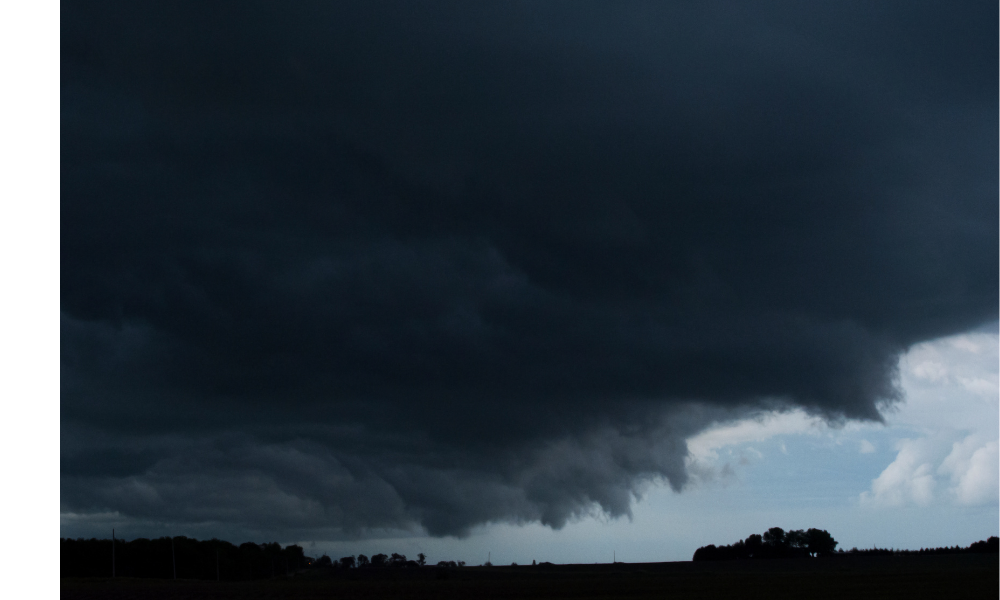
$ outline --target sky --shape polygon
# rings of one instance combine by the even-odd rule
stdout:
[[[179,535],[302,544],[312,554],[394,552],[493,563],[686,560],[697,546],[732,542],[771,527],[828,529],[844,547],[964,545],[998,533],[998,398],[997,7],[995,3],[460,2],[142,3],[97,2],[63,5],[60,14],[59,499],[62,537]]]

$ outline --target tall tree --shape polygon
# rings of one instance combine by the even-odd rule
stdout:
[[[785,545],[785,533],[783,529],[779,527],[772,527],[763,534],[763,540],[764,544],[773,548],[779,548]]]
[[[831,554],[836,550],[837,542],[828,531],[811,528],[806,531],[806,536],[807,540],[806,545],[807,551],[814,556],[823,556]]]

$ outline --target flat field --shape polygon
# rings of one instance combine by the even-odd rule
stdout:
[[[846,557],[774,560],[486,567],[359,570],[333,575],[311,572],[287,579],[249,582],[218,582],[116,578],[61,579],[61,597],[65,600],[114,599],[271,599],[303,600],[310,599],[540,599],[544,598],[631,599],[759,599],[808,598],[841,600],[862,598],[895,599],[995,599],[1000,597],[1000,565],[997,554],[969,554],[961,555]]]

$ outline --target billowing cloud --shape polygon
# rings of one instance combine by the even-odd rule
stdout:
[[[955,443],[952,451],[941,464],[938,471],[950,475],[954,486],[953,490],[958,503],[972,505],[977,504],[996,503],[1000,497],[1000,480],[997,475],[1000,471],[1000,461],[998,461],[998,440],[993,440],[984,443],[973,436],[969,436],[965,440]]]
[[[935,467],[933,463],[934,445],[931,440],[922,439],[918,440],[903,440],[898,446],[899,452],[896,459],[873,481],[871,491],[861,493],[862,504],[874,504],[886,506],[900,506],[911,502],[924,507],[933,501],[936,486]]]
[[[963,505],[995,504],[1000,498],[998,491],[1000,484],[997,439],[986,441],[977,435],[970,435],[948,447],[941,439],[925,438],[903,441],[899,444],[897,457],[872,483],[871,490],[861,493],[861,503],[879,506],[899,506],[910,504],[926,506],[934,502],[952,502]]]
[[[1000,394],[997,386],[1000,355],[1000,342],[996,333],[976,332],[916,345],[901,360],[901,378],[907,397],[907,407],[890,419],[921,436],[902,440],[897,445],[897,456],[872,483],[871,490],[862,493],[860,499],[863,504],[874,506],[928,505],[932,503],[952,503],[962,505],[996,504],[1000,497],[1000,452],[997,423],[1000,418]]]
[[[459,535],[478,523],[539,521],[554,526],[595,509],[623,516],[648,483],[663,480],[679,491],[688,481],[686,441],[710,425],[778,409],[827,419],[876,419],[897,399],[897,357],[913,344],[997,319],[995,4],[930,5],[893,11],[864,4],[818,6],[631,3],[518,4],[302,3],[287,5],[112,3],[64,6],[62,16],[62,365],[62,505],[72,524],[113,515],[141,523],[289,536],[304,530],[343,535],[406,527]],[[975,452],[954,462],[975,497],[982,460]]]

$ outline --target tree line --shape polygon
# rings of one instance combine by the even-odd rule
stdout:
[[[247,542],[237,546],[229,542],[216,539],[202,541],[182,536],[153,539],[138,538],[131,541],[103,539],[60,539],[60,577],[111,577],[170,578],[231,581],[264,579],[285,576],[308,566],[309,561],[299,545],[282,546],[276,542],[259,544]]]
[[[346,569],[359,568],[363,569],[372,568],[416,568],[426,566],[426,554],[419,553],[416,560],[408,560],[405,555],[394,553],[390,555],[380,553],[369,557],[363,554],[346,556],[335,561],[325,554],[310,565],[315,567],[333,569],[333,568]],[[437,567],[465,567],[465,561],[438,561]]]
[[[428,566],[426,556],[420,552],[415,560],[408,560],[406,556],[399,553],[349,556],[334,560],[325,554],[317,559],[305,555],[302,547],[295,545],[282,546],[276,542],[260,544],[249,542],[238,545],[216,539],[201,541],[183,536],[152,539],[138,538],[131,541],[103,539],[60,539],[60,577],[108,577],[167,578],[233,581],[255,580],[289,576],[305,569],[319,570],[411,568]],[[439,561],[437,567],[465,567],[465,561]]]
[[[836,549],[838,543],[826,530],[814,529],[785,531],[777,526],[762,534],[754,534],[732,544],[723,546],[708,545],[697,549],[693,556],[693,561],[717,560],[788,558],[795,558],[852,555],[904,555],[937,554],[982,553],[998,552],[998,537],[993,537],[973,543],[969,547],[931,548],[916,550],[902,550],[874,548],[861,550],[854,548],[848,551]]]
[[[753,534],[730,545],[720,546],[710,545],[698,548],[695,552],[692,561],[709,560],[808,557],[826,556],[834,553],[837,545],[836,541],[827,531],[813,528],[806,530],[794,530],[786,532],[781,528],[775,526],[762,534]]]
[[[951,547],[923,548],[916,550],[908,550],[883,548],[859,549],[855,547],[848,551],[840,550],[837,555],[915,555],[938,554],[975,554],[1000,553],[1000,538],[992,536],[984,540],[975,542],[966,547],[955,546]]]

